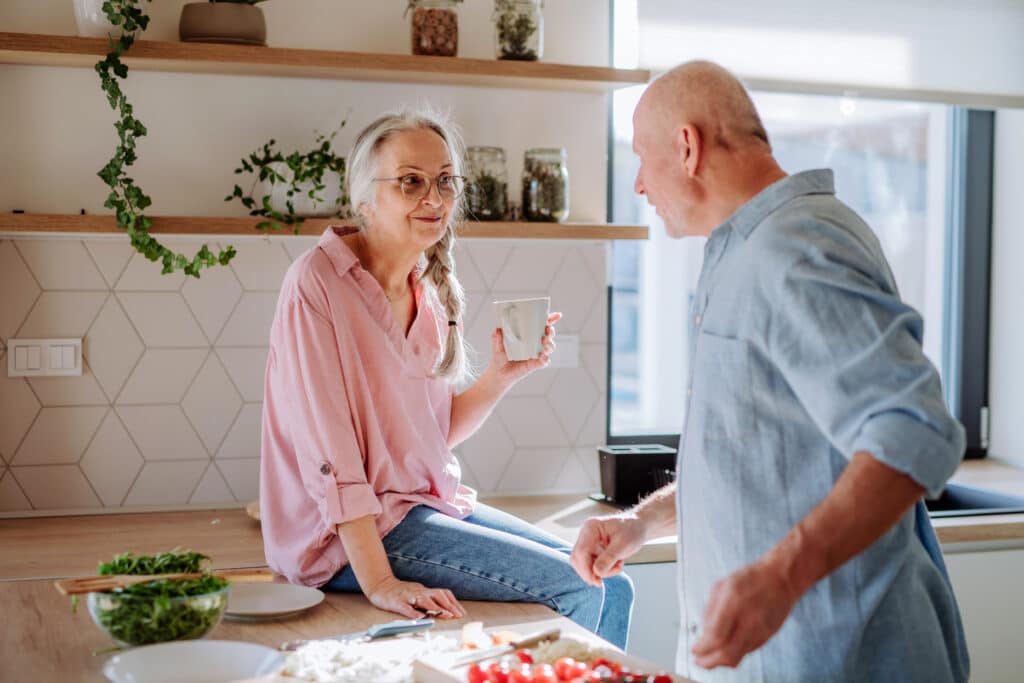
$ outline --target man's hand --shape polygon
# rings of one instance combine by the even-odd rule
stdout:
[[[706,669],[712,669],[719,666],[736,667],[745,655],[760,647],[779,630],[801,595],[791,584],[781,569],[773,563],[761,560],[738,571],[713,585],[705,612],[703,634],[692,650],[698,665]]]
[[[646,531],[644,523],[635,514],[626,513],[619,515],[589,518],[583,525],[570,557],[571,565],[585,582],[598,587],[604,577],[613,576],[621,571],[626,558],[636,553],[641,547],[646,539]]]

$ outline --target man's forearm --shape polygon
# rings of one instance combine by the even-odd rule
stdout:
[[[826,498],[792,529],[780,543],[767,553],[763,560],[776,565],[787,578],[797,595],[801,595],[822,578],[830,574],[847,561],[867,548],[888,531],[926,491],[912,478],[888,466],[863,451],[855,455]]]
[[[654,492],[640,502],[630,511],[644,523],[646,539],[675,534],[677,530],[677,517],[675,503],[676,483],[672,483]]]

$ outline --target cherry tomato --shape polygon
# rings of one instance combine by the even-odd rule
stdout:
[[[671,677],[666,674],[659,674],[657,675],[653,675],[648,678],[649,683],[673,683]]]
[[[518,667],[514,667],[511,672],[509,678],[509,683],[533,683],[533,674],[531,665],[522,662]]]
[[[558,680],[562,682],[568,681],[572,678],[573,674],[571,670],[577,662],[572,657],[563,657],[556,660],[553,667]]]
[[[569,678],[584,677],[590,673],[590,668],[584,661],[576,661],[571,668],[571,677]]]
[[[612,660],[607,659],[603,657],[600,657],[592,662],[592,666],[595,670],[599,667],[605,667],[615,674],[622,672],[622,665]]]
[[[510,669],[506,662],[495,662],[490,665],[487,670],[488,678],[489,683],[510,683],[509,679]]]
[[[530,651],[524,649],[520,649],[515,652],[516,657],[518,657],[519,661],[526,664],[533,664],[534,660]]]
[[[467,683],[487,683],[487,673],[482,669],[478,663],[472,663],[467,671]]]
[[[558,683],[558,679],[552,666],[548,664],[545,664],[534,667],[532,683]]]

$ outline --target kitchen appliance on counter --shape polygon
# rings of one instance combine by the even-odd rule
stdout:
[[[623,444],[598,446],[601,493],[591,495],[593,499],[623,507],[634,505],[644,496],[674,481],[677,449],[659,444]]]

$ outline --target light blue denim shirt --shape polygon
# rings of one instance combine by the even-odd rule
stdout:
[[[873,545],[812,587],[800,600],[780,631],[735,669],[701,670],[689,652],[699,635],[712,584],[763,556],[827,495],[855,452],[866,451],[882,462],[911,476],[932,494],[938,493],[961,461],[965,445],[962,427],[950,416],[943,402],[938,374],[922,352],[922,321],[918,313],[900,300],[893,277],[875,235],[857,215],[835,197],[831,170],[817,170],[786,177],[763,190],[711,233],[690,316],[690,384],[678,465],[679,578],[682,619],[677,664],[681,673],[706,681],[957,683],[968,679],[968,659],[957,605],[923,503],[919,503]]]

